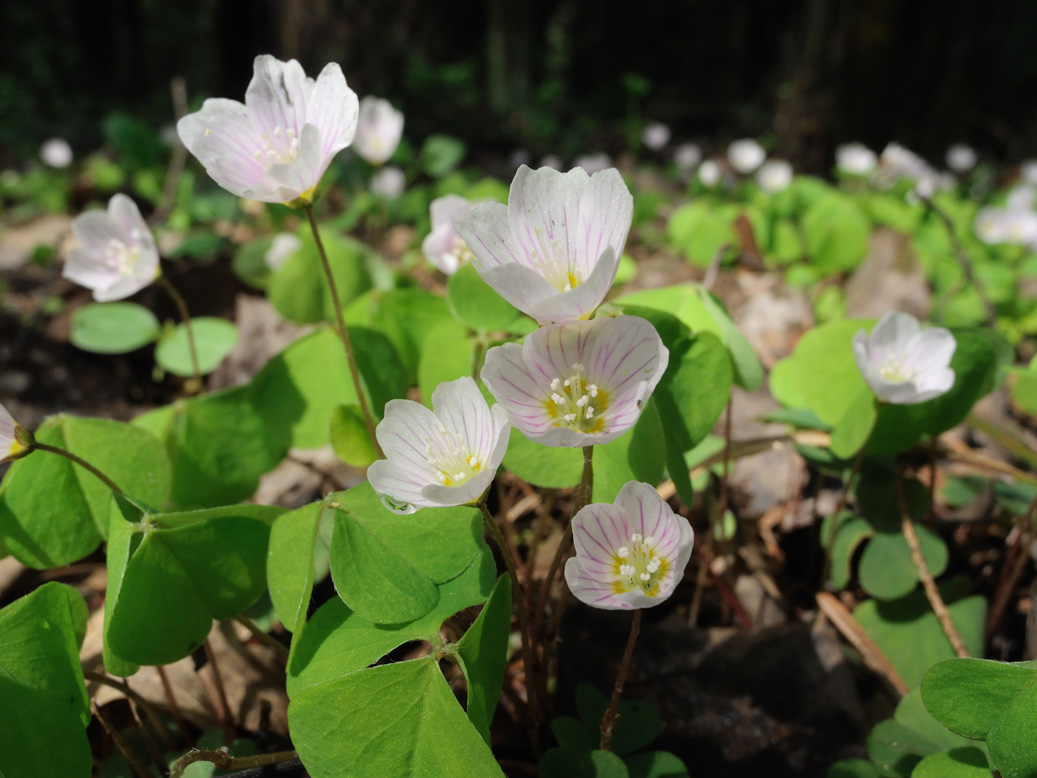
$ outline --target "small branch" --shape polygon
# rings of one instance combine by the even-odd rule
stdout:
[[[485,500],[481,500],[479,504],[487,529],[499,549],[511,581],[513,603],[520,633],[523,662],[525,667],[527,698],[527,725],[533,751],[539,758],[540,750],[537,716],[538,712],[534,665],[530,634],[526,617],[523,590],[519,581],[516,563],[509,546],[485,504]]]
[[[634,613],[628,638],[616,682],[614,687],[609,706],[602,718],[600,725],[601,736],[600,745],[601,750],[610,750],[613,733],[623,689],[629,671],[636,642],[640,629],[642,614],[642,609],[638,608]]]
[[[119,494],[123,494],[122,490],[110,479],[98,469],[77,455],[64,449],[41,443],[37,441],[32,446],[34,450],[43,451],[59,455],[87,470],[99,479],[113,492]]]
[[[256,625],[254,621],[243,615],[238,615],[233,618],[233,620],[248,629],[251,634],[259,641],[276,652],[278,656],[287,661],[289,656],[289,649],[266,632],[262,630]]]
[[[841,514],[846,507],[853,483],[859,473],[867,447],[867,441],[861,448],[853,461],[850,473],[841,492],[834,511],[831,532],[825,543],[825,555],[822,568],[822,575],[820,583],[821,588],[827,587],[831,570],[831,559]]]
[[[852,614],[838,598],[828,592],[817,592],[816,601],[821,611],[835,626],[838,630],[858,651],[866,664],[874,671],[884,676],[896,692],[902,697],[908,693],[909,687],[878,646],[864,630]]]
[[[1016,586],[1029,558],[1029,550],[1037,534],[1035,523],[1037,516],[1037,495],[1029,507],[1021,525],[1016,544],[1013,545],[1005,562],[1004,572],[1011,568],[1011,573],[1002,575],[992,602],[986,626],[986,636],[988,641],[1001,620],[1009,598]]]
[[[911,556],[931,607],[936,615],[944,632],[956,654],[960,658],[966,658],[970,656],[937,587],[924,557],[904,493],[902,480],[897,475],[895,484],[901,515],[901,528],[910,550]]]
[[[202,679],[224,733],[225,744],[229,745],[233,742],[236,735],[236,729],[219,666],[210,642],[207,638],[203,643],[204,650],[211,672],[211,679],[205,674],[199,673]]]
[[[207,761],[213,763],[219,770],[227,770],[266,766],[291,761],[297,759],[298,755],[296,751],[290,751],[250,756],[234,757],[222,751],[200,750],[193,750],[183,755],[173,764],[170,774],[170,778],[182,778],[185,769],[190,765],[198,762]]]
[[[729,396],[726,410],[724,428],[724,435],[725,443],[723,451],[723,467],[719,492],[719,502],[718,511],[722,522],[728,507],[728,486],[731,461],[733,390]]]
[[[190,731],[184,718],[179,705],[176,699],[174,691],[168,675],[163,665],[157,665],[155,668],[160,679],[170,712],[185,742],[190,745],[193,741],[190,735]]]
[[[706,566],[709,575],[724,601],[733,611],[743,628],[752,629],[752,619],[741,604],[737,596],[722,578],[712,567],[712,556],[704,547],[697,545],[694,552],[699,556],[701,563]]]
[[[189,310],[183,297],[165,274],[161,274],[157,279],[170,296],[178,310],[179,314],[184,325],[187,336],[190,357],[194,374],[194,383],[188,386],[189,393],[195,394],[201,391],[204,387],[197,350],[195,337]]]
[[[112,739],[117,748],[139,778],[151,778],[151,774],[146,766],[125,740],[120,732],[112,726],[95,702],[91,700],[91,708],[104,730]]]
[[[350,335],[345,322],[340,300],[331,267],[319,231],[311,204],[304,208],[312,231],[326,280],[328,284],[340,339],[343,345],[352,381],[371,442],[379,458],[383,458],[384,454],[377,440],[375,422],[364,391]]]

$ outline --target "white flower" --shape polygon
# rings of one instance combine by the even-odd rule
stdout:
[[[569,588],[577,599],[593,607],[616,610],[650,607],[661,603],[671,595],[682,578],[693,548],[694,533],[688,521],[674,513],[654,488],[645,483],[629,482],[622,488],[613,504],[601,503],[587,505],[573,517],[572,526],[576,555],[567,561],[564,572]]]
[[[1032,186],[1037,186],[1037,160],[1026,160],[1020,166],[1020,175],[1024,183],[1028,184]]]
[[[678,170],[684,177],[689,178],[699,164],[702,156],[700,147],[694,143],[689,142],[679,145],[674,152],[674,161]]]
[[[513,424],[528,438],[547,446],[574,447],[609,443],[631,428],[636,422],[647,399],[657,385],[668,365],[668,351],[653,326],[645,320],[630,315],[542,327],[529,335],[523,344],[511,343],[489,349],[481,373],[482,380],[507,413]]]
[[[285,261],[302,247],[302,242],[299,237],[291,233],[279,233],[273,239],[270,247],[264,255],[264,262],[269,270],[276,271],[283,265]]]
[[[511,425],[500,405],[489,406],[472,378],[466,376],[456,380],[439,384],[432,394],[433,411],[410,400],[391,400],[386,404],[384,417],[377,427],[376,436],[387,458],[370,465],[367,475],[372,486],[391,510],[409,514],[422,507],[453,506],[474,502],[488,489],[505,454]]]
[[[461,265],[472,260],[472,254],[457,230],[457,222],[466,214],[479,204],[457,195],[448,195],[431,201],[430,210],[432,230],[422,243],[422,251],[426,258],[441,271],[449,276],[455,273]]]
[[[758,170],[756,174],[756,181],[762,190],[770,194],[774,194],[784,190],[791,184],[793,177],[793,167],[787,160],[772,159],[765,162]]]
[[[1014,186],[1008,193],[1006,198],[1005,205],[1008,210],[1034,210],[1036,193],[1033,186],[1024,183]]]
[[[42,161],[47,165],[54,168],[66,168],[73,162],[73,152],[67,141],[61,138],[52,138],[45,141],[41,146],[39,152]]]
[[[360,102],[358,119],[353,147],[356,153],[368,162],[374,165],[382,164],[391,158],[401,140],[404,121],[404,116],[385,99],[367,96]]]
[[[632,218],[633,200],[622,178],[614,168],[588,176],[580,167],[563,174],[547,167],[533,171],[524,165],[518,170],[511,185],[508,204],[483,203],[467,214],[458,224],[458,231],[474,255],[473,263],[482,278],[506,300],[541,323],[585,319],[597,308],[613,283]]]
[[[31,452],[33,437],[30,431],[18,425],[4,406],[0,405],[0,463],[8,462],[26,455]]]
[[[377,171],[370,180],[369,185],[372,192],[388,200],[395,200],[403,194],[406,183],[406,177],[404,172],[401,168],[394,166],[387,166]]]
[[[612,161],[608,154],[600,152],[579,156],[574,163],[575,167],[581,168],[588,174],[592,175],[596,173],[602,172],[613,167]]]
[[[665,147],[669,142],[671,135],[670,128],[665,124],[654,122],[645,126],[642,132],[641,139],[645,147],[652,151],[659,151]]]
[[[1011,243],[1016,245],[1037,246],[1037,213],[1029,209],[1015,208],[995,208],[990,207],[980,209],[975,219],[974,228],[977,236],[987,244]]]
[[[722,176],[722,171],[718,162],[714,160],[706,160],[698,167],[698,176],[701,183],[705,186],[710,188],[716,185],[720,180]]]
[[[553,154],[546,154],[541,160],[539,166],[550,168],[561,171],[564,163],[560,156]]]
[[[177,128],[180,138],[191,153],[201,161],[207,172],[220,186],[234,194],[247,199],[305,205],[313,202],[322,177],[334,156],[353,141],[357,123],[358,103],[355,93],[348,88],[340,67],[333,63],[326,66],[315,81],[307,77],[297,61],[282,62],[269,55],[260,55],[254,61],[254,75],[245,96],[245,103],[219,98],[206,99],[201,110],[180,119]]]
[[[946,156],[946,163],[951,170],[958,173],[969,172],[976,164],[978,159],[976,151],[971,147],[961,143],[952,145],[947,149]]]
[[[877,156],[874,151],[860,143],[851,143],[838,146],[836,152],[836,168],[841,171],[852,175],[863,176],[870,174],[875,168],[877,164]]]
[[[747,175],[757,169],[766,160],[766,153],[756,140],[749,138],[733,141],[728,148],[728,159],[733,169],[740,174]]]
[[[954,337],[947,329],[934,327],[922,330],[917,319],[905,313],[891,310],[877,323],[869,335],[863,330],[858,331],[853,338],[853,350],[859,368],[866,382],[880,400],[899,405],[915,404],[938,397],[951,389],[955,379],[955,371],[949,367],[956,345]]]
[[[80,245],[69,253],[62,276],[93,290],[94,299],[100,302],[119,300],[130,296],[147,286],[160,275],[159,256],[152,234],[134,202],[127,195],[117,194],[110,199],[107,211],[92,211],[80,215],[73,221],[72,230]]]
[[[879,158],[879,163],[885,175],[892,178],[904,178],[919,179],[932,174],[932,169],[922,157],[898,143],[890,142],[885,148]]]

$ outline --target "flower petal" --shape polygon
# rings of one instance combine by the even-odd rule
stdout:
[[[312,189],[319,184],[330,158],[326,160],[322,157],[320,132],[313,124],[304,124],[301,133],[298,154],[288,163],[271,165],[267,173],[268,179],[279,187],[279,202],[290,202]]]
[[[517,246],[513,237],[508,219],[508,207],[500,203],[488,202],[477,206],[466,214],[457,224],[458,231],[475,257],[474,264],[486,282],[492,284],[482,270],[489,268],[519,262]],[[499,292],[501,288],[494,286]]]
[[[270,55],[258,55],[254,61],[254,74],[246,92],[245,103],[256,131],[261,135],[267,135],[270,142],[276,142],[276,137],[286,137],[289,128],[299,137],[307,119],[307,99],[314,86],[313,81],[307,78],[301,65],[295,59],[283,62]]]
[[[562,295],[536,271],[519,263],[510,263],[482,268],[476,263],[476,269],[485,282],[513,306],[532,316],[532,311],[543,308],[545,317],[550,318],[556,314],[552,302]]]
[[[890,311],[882,317],[872,330],[868,339],[869,355],[872,365],[880,365],[884,363],[886,354],[902,353],[906,350],[911,339],[918,334],[920,327],[918,320],[908,314],[898,311]]]
[[[356,93],[348,87],[340,66],[336,63],[328,63],[320,73],[312,90],[306,108],[306,123],[311,124],[319,129],[321,141],[321,156],[329,161],[333,156],[353,142],[357,126],[359,105]]]
[[[487,461],[496,443],[493,433],[494,423],[486,400],[470,376],[464,376],[453,381],[440,383],[433,392],[431,398],[434,414],[451,433],[458,433],[464,436],[470,451],[482,462]]]
[[[255,127],[245,105],[236,101],[219,98],[206,99],[200,111],[183,117],[177,122],[177,131],[186,148],[201,162],[210,176],[223,188],[239,196],[245,196],[245,192],[262,185],[266,177],[267,160],[262,157],[263,141]]]
[[[572,290],[559,293],[545,281],[544,285],[551,293],[543,296],[540,300],[529,305],[524,311],[537,320],[541,325],[545,324],[586,319],[602,302],[612,285],[618,269],[618,259],[612,248],[607,246],[588,278]]]

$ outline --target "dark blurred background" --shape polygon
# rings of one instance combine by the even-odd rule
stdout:
[[[644,121],[659,120],[672,126],[675,141],[690,139],[718,147],[733,138],[751,134],[807,172],[827,172],[837,143],[858,139],[877,149],[894,139],[941,163],[948,143],[964,140],[994,160],[1014,161],[1037,152],[1037,4],[1030,0],[670,0],[653,2],[622,0],[485,0],[479,3],[393,0],[6,0],[0,13],[0,163],[35,155],[41,140],[55,135],[67,138],[79,154],[103,143],[103,121],[114,111],[125,111],[158,127],[172,121],[169,80],[184,76],[193,107],[205,96],[244,97],[254,55],[265,52],[299,59],[312,76],[328,61],[340,62],[354,91],[387,97],[406,113],[406,135],[417,141],[436,131],[461,137],[476,154],[506,154],[520,146],[536,156],[553,151],[566,158],[597,149],[615,153],[632,146]]]

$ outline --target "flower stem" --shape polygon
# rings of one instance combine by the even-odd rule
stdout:
[[[962,638],[936,585],[932,574],[924,557],[911,514],[904,492],[903,483],[899,476],[895,476],[895,485],[898,503],[901,515],[901,527],[919,578],[922,583],[927,598],[941,626],[957,657],[966,658],[970,656]]]
[[[311,204],[303,208],[308,219],[322,265],[323,271],[328,284],[336,320],[337,329],[344,348],[351,377],[369,436],[379,458],[384,456],[375,434],[376,425],[365,395],[350,336],[344,318],[341,304],[331,267],[322,241]]]
[[[185,768],[197,762],[206,761],[213,763],[218,769],[227,770],[271,765],[291,761],[299,758],[296,751],[290,751],[248,756],[234,757],[222,751],[200,750],[193,750],[182,756],[173,764],[170,774],[170,778],[182,778]]]
[[[533,636],[539,635],[548,598],[549,598],[554,579],[568,550],[572,537],[571,518],[590,502],[593,491],[593,446],[585,446],[583,450],[584,461],[581,481],[577,489],[572,511],[563,536],[556,550],[542,588],[533,623]]]
[[[119,494],[123,493],[121,489],[109,478],[98,469],[77,455],[66,450],[41,443],[37,441],[33,445],[34,450],[44,451],[56,454],[65,458],[89,471],[103,482],[112,491]]]
[[[192,323],[189,311],[184,299],[177,289],[169,280],[165,274],[160,274],[159,279],[160,283],[170,296],[177,308],[186,331],[190,357],[194,374],[194,382],[189,386],[189,390],[192,394],[200,392],[203,387],[203,382]]]
[[[526,678],[527,702],[527,724],[534,753],[539,754],[539,737],[537,723],[536,683],[534,681],[534,666],[532,648],[530,644],[530,634],[527,623],[523,592],[518,576],[516,562],[507,543],[495,521],[485,504],[485,500],[480,500],[478,505],[482,513],[488,531],[500,551],[511,581],[513,603],[515,607],[518,626],[520,632],[522,652]]]
[[[620,668],[609,706],[602,718],[600,726],[601,735],[600,748],[606,751],[610,749],[614,729],[623,688],[628,674],[637,638],[639,634],[642,614],[642,609],[636,609],[634,613],[629,636],[627,641]]]

